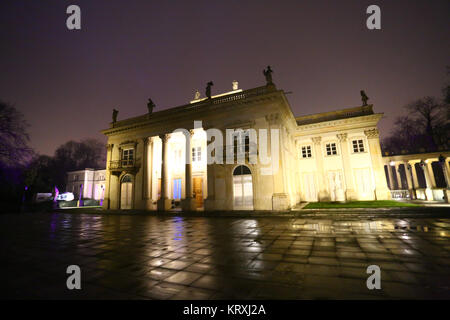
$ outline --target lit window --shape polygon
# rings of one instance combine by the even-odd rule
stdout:
[[[365,151],[364,146],[363,140],[361,139],[357,140],[353,140],[352,142],[353,146],[353,152],[356,153],[363,152]]]
[[[235,132],[233,135],[233,147],[235,154],[238,154],[238,152],[242,152],[249,153],[250,149],[249,133],[250,132],[247,131],[243,132]]]
[[[134,149],[124,149],[122,155],[122,161],[123,165],[132,165],[134,160]]]
[[[176,163],[181,163],[185,161],[182,161],[182,150],[180,149],[175,149],[173,152],[173,156],[175,164]]]
[[[197,162],[201,161],[201,147],[193,147],[192,150],[192,158],[193,162]]]
[[[312,156],[311,150],[311,146],[307,145],[309,146],[302,146],[301,150],[302,158],[311,158]]]
[[[330,143],[326,144],[326,152],[328,156],[335,155],[337,155],[337,152],[336,143]]]

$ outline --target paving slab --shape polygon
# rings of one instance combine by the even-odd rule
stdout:
[[[110,214],[99,211],[87,214],[64,211],[47,213],[0,214],[0,272],[5,275],[0,285],[3,299],[274,299],[450,299],[450,218],[417,216],[416,212],[390,217],[359,216],[351,214],[301,218],[297,215],[259,216],[188,216],[129,214]],[[66,284],[69,275],[65,272],[69,265],[78,265],[81,270],[81,290],[68,290]],[[366,286],[368,265],[380,266],[381,272],[381,290],[369,290]]]

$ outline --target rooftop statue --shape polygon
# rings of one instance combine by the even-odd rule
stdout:
[[[267,66],[267,69],[263,70],[263,73],[266,79],[267,84],[270,85],[268,84],[273,84],[272,77],[273,70],[272,70],[270,66]]]
[[[155,105],[153,101],[149,98],[148,101],[147,105],[148,109],[148,113],[151,114],[152,114],[153,110],[155,107]]]
[[[206,92],[206,97],[209,99],[211,99],[211,87],[214,85],[212,81],[211,81],[207,83]]]
[[[114,124],[117,120],[117,118],[119,111],[115,109],[113,109],[112,118]]]
[[[196,100],[200,99],[201,95],[201,94],[197,89],[194,95],[194,100]]]
[[[238,90],[238,81],[234,80],[233,79],[232,85],[232,89],[233,91]]]
[[[367,106],[367,102],[369,99],[364,90],[361,90],[360,92],[363,105],[363,106]]]

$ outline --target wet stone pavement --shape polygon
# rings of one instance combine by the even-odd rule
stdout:
[[[14,299],[395,299],[402,298],[423,299],[450,298],[450,219],[374,219],[336,218],[323,219],[281,218],[175,217],[49,213],[31,214],[8,214],[0,216],[1,274],[1,298]],[[81,290],[68,290],[66,286],[66,267],[75,264],[81,267]],[[367,277],[366,268],[370,265],[378,265],[381,269],[381,290],[368,290],[366,284]]]

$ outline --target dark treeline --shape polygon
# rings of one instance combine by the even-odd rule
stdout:
[[[22,113],[11,104],[0,101],[0,211],[9,212],[19,210],[24,202],[31,202],[34,195],[38,192],[52,192],[56,186],[61,192],[65,191],[66,177],[67,171],[78,170],[86,168],[105,168],[106,160],[106,150],[103,143],[94,139],[87,139],[80,141],[70,141],[58,147],[53,156],[41,155],[37,154],[29,145],[28,125]]]
[[[418,99],[404,106],[405,115],[398,117],[395,122],[395,126],[388,137],[383,140],[382,145],[383,153],[388,154],[419,153],[427,152],[446,151],[450,149],[449,143],[450,133],[450,81],[442,90],[443,96],[441,99],[429,96]],[[447,66],[447,73],[450,74],[450,68]]]

